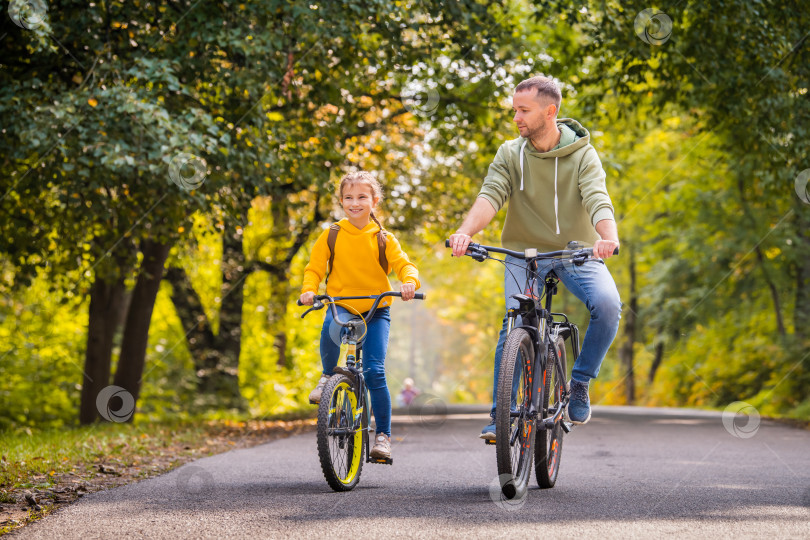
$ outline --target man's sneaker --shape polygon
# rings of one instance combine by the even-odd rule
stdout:
[[[494,416],[490,416],[490,423],[484,427],[479,437],[485,440],[494,441],[496,438],[496,432],[495,421]]]
[[[567,408],[570,421],[574,424],[585,424],[591,419],[591,411],[588,392],[589,382],[581,382],[571,379],[570,382],[570,391],[571,393],[569,403]]]
[[[382,433],[378,433],[376,436],[375,443],[369,454],[370,458],[381,459],[391,459],[391,450],[390,437]]]
[[[322,375],[318,382],[316,386],[312,391],[309,396],[309,402],[312,404],[319,404],[321,399],[322,392],[327,382],[329,381],[330,377]]]

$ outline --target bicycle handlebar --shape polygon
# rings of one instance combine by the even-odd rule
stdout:
[[[589,257],[593,257],[593,248],[588,248],[570,249],[548,252],[538,252],[533,248],[529,248],[522,252],[492,246],[488,246],[474,243],[470,243],[467,249],[466,255],[471,256],[474,260],[481,261],[485,260],[490,252],[500,253],[522,259],[527,260],[558,258],[585,259]],[[445,247],[451,247],[449,239],[445,239]],[[619,247],[614,249],[613,255],[619,255]]]
[[[318,295],[314,296],[313,306],[304,312],[301,316],[303,319],[310,311],[322,309],[326,305],[321,300],[326,300],[332,312],[333,318],[340,326],[348,326],[350,323],[345,323],[339,320],[335,302],[343,300],[366,299],[373,299],[374,302],[368,312],[367,318],[363,318],[366,322],[372,318],[381,300],[386,297],[401,297],[401,292],[388,291],[379,295],[359,296],[332,297],[328,295]],[[424,300],[426,297],[425,293],[415,293],[414,299],[420,300]],[[303,306],[299,298],[296,305]]]

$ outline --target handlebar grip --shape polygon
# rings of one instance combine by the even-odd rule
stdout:
[[[414,299],[422,300],[426,299],[426,294],[424,293],[415,293]]]
[[[619,247],[616,247],[613,252],[613,255],[618,255],[619,253]]]
[[[445,247],[450,247],[450,241],[451,240],[447,239],[445,241]]]
[[[304,305],[299,298],[296,302],[298,306],[302,306]]]

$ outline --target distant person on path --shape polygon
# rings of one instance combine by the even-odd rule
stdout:
[[[417,268],[403,251],[394,236],[384,230],[374,211],[382,196],[382,187],[370,172],[361,171],[348,174],[340,181],[339,197],[347,217],[325,230],[316,242],[305,270],[300,300],[302,304],[312,305],[321,280],[327,277],[327,294],[331,296],[360,296],[377,295],[392,289],[387,274],[393,269],[401,283],[400,292],[404,301],[412,300],[420,284]],[[361,345],[363,352],[363,371],[369,392],[376,425],[375,443],[369,454],[372,458],[391,458],[391,400],[385,377],[385,360],[389,338],[391,297],[382,300],[372,319],[367,323],[367,332]],[[316,387],[309,396],[310,403],[319,403],[323,390],[339,360],[340,348],[339,336],[329,334],[340,326],[332,324],[333,318],[331,310],[327,308],[320,341],[323,372]],[[365,314],[372,306],[373,300],[345,300],[336,306],[340,320],[346,320],[354,314]],[[334,253],[330,253],[330,242],[334,242]],[[330,230],[335,237],[330,241]]]
[[[414,382],[412,378],[408,377],[403,382],[403,388],[398,397],[398,404],[400,407],[409,406],[417,396],[421,394],[420,390],[414,386]]]
[[[514,120],[520,136],[501,145],[490,167],[474,205],[450,242],[455,257],[464,255],[473,235],[479,233],[508,202],[508,208],[501,239],[504,248],[519,251],[534,247],[542,251],[562,250],[573,240],[592,244],[596,258],[608,259],[619,245],[614,209],[606,188],[606,176],[596,151],[590,143],[590,133],[575,120],[557,117],[561,103],[561,90],[552,78],[537,76],[523,81],[516,87],[513,97]],[[581,353],[574,365],[570,385],[569,419],[576,424],[585,424],[590,418],[589,381],[597,376],[602,362],[618,330],[621,308],[621,301],[614,281],[603,261],[576,266],[567,261],[549,260],[538,263],[539,279],[552,269],[563,283],[590,310],[590,322],[583,341]],[[515,294],[533,294],[519,289],[526,281],[526,262],[507,255],[507,265],[519,283],[506,270],[504,275],[506,308],[518,307],[518,302],[510,297]],[[494,388],[490,423],[482,430],[481,438],[495,440],[495,393],[506,332],[505,316],[494,358]]]

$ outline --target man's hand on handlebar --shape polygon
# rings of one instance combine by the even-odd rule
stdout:
[[[403,301],[407,301],[412,300],[415,296],[415,284],[411,282],[401,284],[400,289],[401,297]]]
[[[299,300],[300,304],[303,305],[313,305],[314,297],[315,297],[315,293],[310,291],[311,292],[306,292],[300,295]]]
[[[593,256],[597,258],[605,259],[609,258],[614,255],[615,250],[619,248],[619,241],[599,239],[595,242],[593,248]]]
[[[460,257],[464,256],[471,241],[471,236],[463,233],[457,232],[449,237],[449,247],[452,248],[452,256],[456,257]]]

